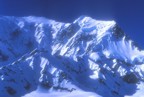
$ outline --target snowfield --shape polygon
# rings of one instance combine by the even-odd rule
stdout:
[[[33,92],[28,94],[22,97],[81,97],[79,96],[86,97],[103,97],[99,95],[98,95],[95,93],[90,92],[78,91],[70,92],[72,93],[66,92],[43,92],[35,91]]]

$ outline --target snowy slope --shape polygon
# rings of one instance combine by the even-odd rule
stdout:
[[[35,17],[32,16],[28,17],[0,17],[0,87],[0,97],[31,97],[52,96],[63,97],[63,95],[67,95],[67,97],[87,96],[92,97],[134,97],[138,97],[135,95],[144,95],[141,91],[144,89],[143,83],[144,71],[144,51],[139,49],[132,40],[130,40],[124,32],[120,28],[115,21],[105,21],[95,20],[89,17],[82,16],[74,21],[73,23],[64,23],[58,22],[44,18],[40,17]]]

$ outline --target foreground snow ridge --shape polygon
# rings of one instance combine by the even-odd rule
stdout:
[[[95,20],[89,17],[82,16],[77,19],[72,23],[63,23],[41,17],[7,17],[3,16],[5,17],[0,17],[0,97],[48,97],[52,96],[59,97],[79,97],[77,96],[87,97],[142,97],[144,94],[142,91],[144,88],[143,82],[144,80],[144,51],[139,49],[132,40],[127,37],[127,36],[116,23],[115,21],[103,21]]]

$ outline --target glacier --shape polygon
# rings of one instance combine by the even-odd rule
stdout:
[[[144,51],[139,48],[123,31],[118,25],[115,21],[105,21],[92,19],[91,17],[86,16],[82,16],[77,19],[72,23],[64,23],[42,17],[28,16],[30,17],[19,17],[1,16],[0,19],[0,97],[42,97],[49,97],[53,96],[58,97],[76,97],[80,96],[87,97],[142,97],[144,94],[142,91],[144,88]]]

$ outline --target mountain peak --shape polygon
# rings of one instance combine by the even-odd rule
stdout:
[[[78,22],[80,24],[93,24],[94,23],[96,25],[102,23],[100,24],[107,25],[116,25],[116,22],[113,20],[109,21],[97,20],[94,19],[88,16],[80,16],[79,18],[74,21],[74,23]]]
[[[50,92],[53,91],[65,91],[70,92],[82,90],[85,91],[89,91],[104,97],[123,97],[126,95],[132,95],[136,93],[138,87],[141,86],[142,88],[144,73],[144,51],[140,51],[131,39],[127,38],[126,35],[116,23],[115,21],[106,21],[96,20],[86,16],[82,16],[77,19],[72,23],[63,23],[41,17],[28,16],[30,17],[1,17],[0,20],[0,71],[1,76],[0,77],[0,97],[19,97],[33,91],[38,90],[44,89]]]

